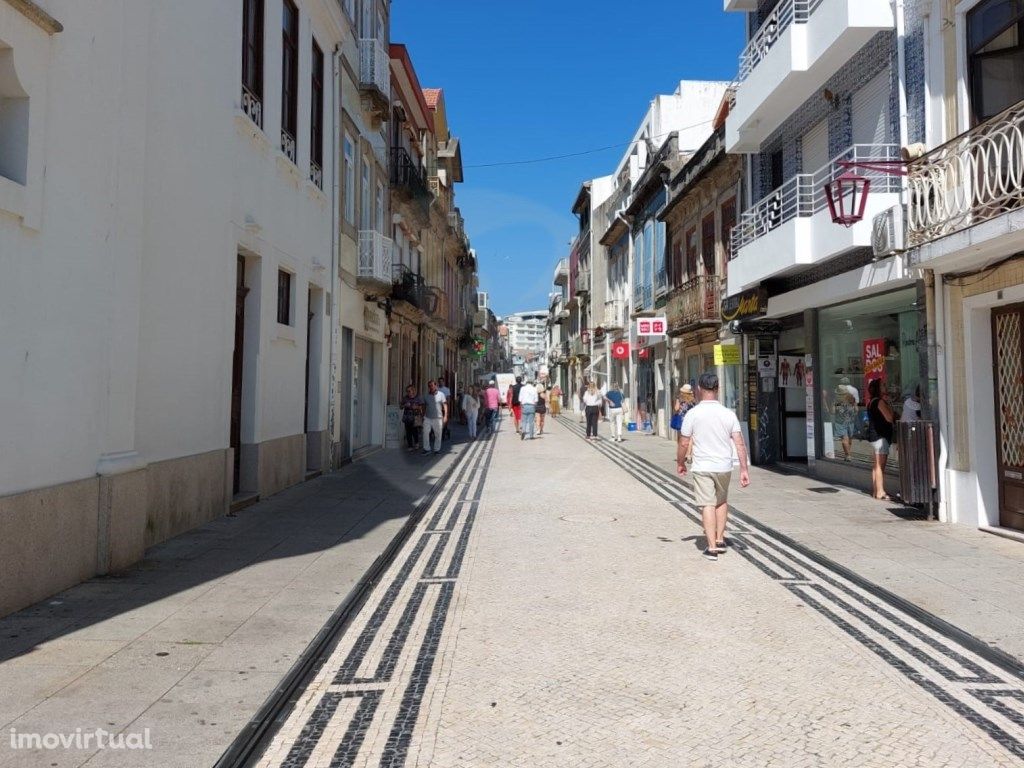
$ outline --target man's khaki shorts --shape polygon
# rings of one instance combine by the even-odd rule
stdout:
[[[692,474],[695,503],[698,507],[717,506],[726,504],[731,477],[731,472],[712,473],[702,472],[695,472]]]

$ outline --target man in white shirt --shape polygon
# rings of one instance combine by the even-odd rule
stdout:
[[[428,384],[428,392],[424,398],[424,411],[421,443],[424,455],[430,453],[431,445],[430,435],[432,431],[436,439],[436,447],[433,451],[434,455],[440,453],[442,444],[444,427],[448,420],[448,405],[447,398],[439,389],[436,381],[430,380]]]
[[[526,438],[528,434],[531,441],[534,437],[534,431],[536,407],[539,397],[538,392],[532,380],[522,385],[519,391],[519,402],[521,409],[522,416],[520,436],[521,440]]]
[[[713,561],[726,551],[725,532],[728,514],[728,492],[733,466],[734,448],[740,464],[740,483],[743,488],[750,484],[746,449],[737,415],[718,401],[719,380],[716,374],[706,372],[698,379],[699,402],[691,408],[684,418],[678,441],[677,462],[680,477],[687,472],[686,461],[692,441],[693,451],[692,468],[695,502],[702,510],[702,518],[707,544],[702,556]]]

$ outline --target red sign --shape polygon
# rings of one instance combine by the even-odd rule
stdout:
[[[638,349],[637,353],[638,359],[648,359],[650,352],[649,348],[646,347]]]
[[[641,336],[647,336],[651,335],[658,336],[667,334],[667,320],[663,317],[654,317],[652,318],[641,318],[637,319],[637,334]]]
[[[612,358],[617,360],[628,359],[629,355],[629,343],[620,341],[613,344],[611,348],[611,354]]]
[[[883,388],[886,377],[885,361],[886,339],[870,339],[863,342],[864,397],[864,403],[867,404],[871,401],[868,392],[868,386],[872,380],[881,380]]]

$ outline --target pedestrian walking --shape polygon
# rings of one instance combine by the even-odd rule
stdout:
[[[496,428],[496,423],[500,405],[500,393],[495,380],[491,380],[485,392],[486,418],[486,422],[488,434],[492,435]]]
[[[833,439],[839,438],[845,461],[851,461],[852,440],[857,432],[857,425],[859,410],[857,405],[858,393],[856,389],[849,384],[849,379],[844,376],[836,388],[833,409]]]
[[[584,409],[587,427],[586,436],[588,440],[598,440],[598,423],[600,416],[601,408],[604,398],[598,390],[595,382],[590,382],[582,398],[582,402]]]
[[[868,386],[869,403],[867,411],[868,415],[868,436],[874,451],[874,460],[872,472],[873,497],[878,500],[891,500],[884,488],[884,474],[894,435],[893,425],[895,421],[895,415],[882,390],[880,379],[873,379]]]
[[[523,385],[523,381],[522,376],[516,376],[515,383],[509,387],[508,394],[508,404],[512,413],[515,426],[517,432],[521,432],[521,426],[522,412],[520,398],[520,392]]]
[[[584,401],[585,395],[587,394],[589,387],[588,379],[583,378],[577,394],[580,417],[579,419],[580,423],[583,423],[585,419],[586,407]]]
[[[468,392],[464,393],[462,400],[462,409],[465,415],[470,439],[475,439],[477,435],[478,418],[480,410],[480,403],[476,386],[471,386]]]
[[[548,409],[548,397],[550,391],[546,389],[542,383],[538,382],[536,386],[538,395],[538,399],[535,410],[538,431],[537,435],[543,435],[546,416]]]
[[[431,453],[431,432],[436,438],[436,446],[433,450],[433,454],[440,454],[442,445],[444,430],[448,420],[449,412],[449,404],[443,392],[441,392],[436,381],[430,380],[428,384],[428,393],[425,398],[421,442],[423,454]]]
[[[415,386],[409,385],[406,389],[406,394],[401,403],[403,424],[405,431],[406,448],[411,451],[416,449],[419,442],[419,431],[421,423],[424,401],[419,397]]]
[[[438,378],[438,389],[445,397],[449,412],[442,427],[443,439],[450,440],[451,436],[448,424],[448,418],[451,414],[451,410],[458,405],[453,399],[451,391],[444,378]]]
[[[604,396],[605,401],[608,407],[608,414],[611,420],[613,441],[618,442],[623,442],[622,431],[624,416],[624,396],[622,392],[615,383],[612,383]]]
[[[551,414],[556,417],[560,414],[562,393],[560,385],[556,383],[550,390],[550,395],[548,403]]]
[[[522,385],[519,391],[519,398],[521,410],[521,427],[520,436],[521,440],[528,438],[532,440],[534,438],[536,405],[538,401],[538,391],[531,380]]]
[[[702,510],[702,520],[707,544],[703,552],[704,557],[713,561],[726,551],[725,534],[728,516],[728,493],[733,465],[734,451],[739,461],[741,487],[747,487],[750,481],[748,470],[746,448],[739,421],[735,413],[718,402],[719,381],[716,374],[706,372],[698,380],[699,401],[685,416],[678,441],[677,456],[678,473],[681,477],[687,473],[687,460],[692,445],[692,471],[695,502]]]
[[[675,403],[673,415],[670,423],[670,427],[677,432],[676,439],[678,440],[684,418],[686,414],[695,404],[692,386],[689,384],[685,384],[680,387]]]

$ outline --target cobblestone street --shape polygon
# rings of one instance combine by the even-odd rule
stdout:
[[[1011,766],[1024,762],[1024,690],[1016,661],[910,606],[901,606],[867,581],[738,512],[731,530],[732,551],[714,564],[700,558],[700,528],[686,486],[622,447],[606,441],[587,446],[572,419],[553,423],[539,441],[521,442],[506,424],[494,441],[479,441],[464,453],[455,473],[303,693],[258,763],[263,766],[566,766]]]

